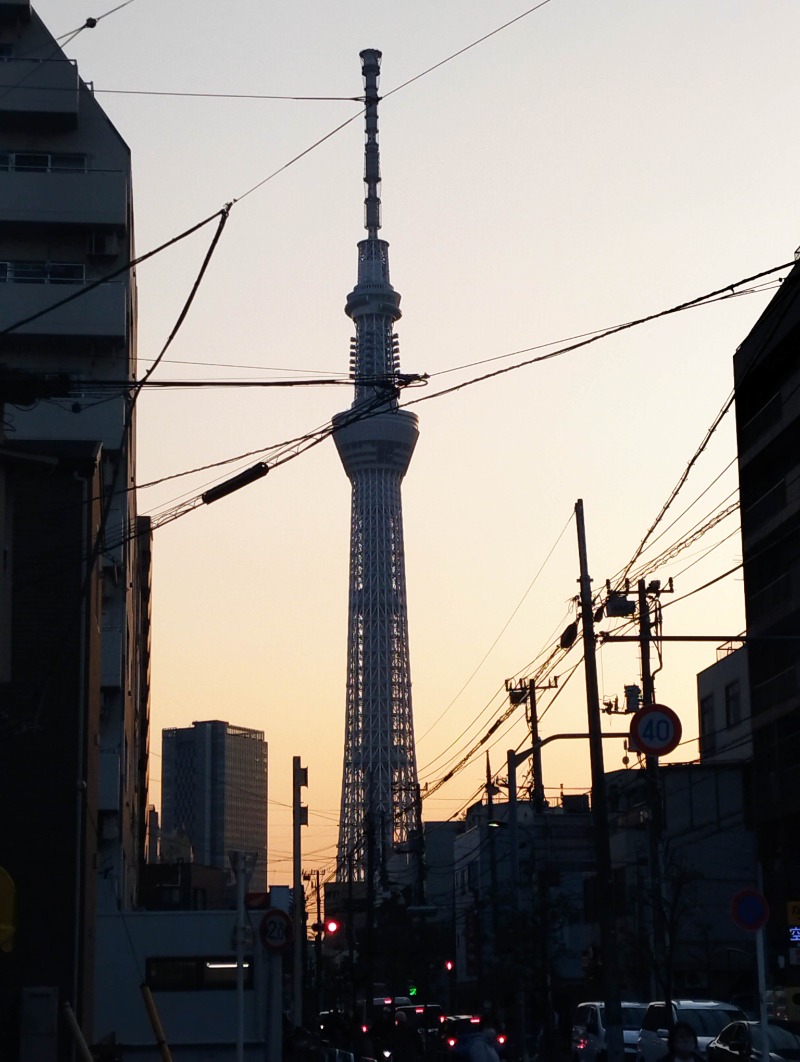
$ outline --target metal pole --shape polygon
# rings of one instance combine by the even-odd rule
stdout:
[[[532,772],[533,776],[532,795],[535,813],[539,813],[545,808],[541,746],[539,739],[538,721],[535,680],[531,679],[528,686],[530,718],[530,729],[533,753],[532,760]]]
[[[518,817],[516,768],[517,759],[515,750],[511,749],[507,751],[509,839],[511,848],[512,904],[514,925],[518,927],[520,923],[519,884],[520,878]],[[522,977],[520,975],[516,992],[516,1009],[518,1040],[523,1062],[527,1062],[525,996]]]
[[[93,1062],[93,1057],[86,1042],[74,1013],[69,1003],[65,1002],[62,1009],[79,1057],[84,1062]]]
[[[671,971],[667,962],[661,877],[660,841],[661,827],[661,800],[658,756],[647,755],[646,760],[646,788],[650,817],[648,832],[648,851],[649,889],[652,912],[651,918],[653,962],[651,972],[651,998],[655,999],[661,990],[668,1009],[671,1003],[672,985]],[[647,706],[655,703],[655,691],[650,662],[651,622],[645,579],[640,579],[637,583],[642,686],[642,705]],[[664,963],[663,976],[659,978],[659,963]],[[662,982],[659,991],[658,980]]]
[[[491,959],[491,970],[495,970],[499,955],[498,946],[499,925],[498,906],[498,883],[495,835],[493,801],[493,787],[488,750],[486,756],[487,825],[489,848],[491,902],[491,934],[492,938]]]
[[[305,935],[305,900],[303,888],[301,862],[301,826],[307,824],[307,809],[301,805],[301,788],[308,785],[307,768],[301,767],[301,758],[296,755],[293,759],[293,801],[292,810],[293,832],[293,955],[294,959],[292,1003],[293,1025],[296,1029],[302,1025],[303,1005],[303,939]]]
[[[172,1062],[172,1057],[152,994],[148,985],[144,983],[140,985],[140,989],[154,1034],[156,1038],[156,1043],[163,1062]]]
[[[347,919],[346,930],[348,950],[348,961],[350,980],[350,1002],[353,1020],[355,1021],[357,1013],[357,988],[355,970],[355,932],[353,924],[354,910],[353,880],[354,870],[354,853],[350,850],[347,854],[348,871],[347,882]],[[365,1018],[371,1020],[371,1012],[372,1002],[371,997],[365,1007]]]
[[[315,989],[316,1011],[318,1015],[322,1008],[322,931],[321,927],[322,923],[321,900],[320,871],[316,870],[316,928],[314,941],[315,963]]]
[[[592,784],[592,809],[596,848],[598,913],[604,976],[605,1021],[607,1034],[607,1062],[623,1062],[624,1054],[616,930],[613,907],[613,877],[610,853],[609,824],[604,772],[600,706],[595,648],[595,640],[591,581],[588,570],[583,501],[578,499],[575,508],[580,568],[580,595]]]
[[[246,880],[243,851],[235,851],[234,856],[237,906],[236,911],[236,976],[237,1026],[236,1045],[236,1062],[243,1062],[244,1056],[244,914]]]

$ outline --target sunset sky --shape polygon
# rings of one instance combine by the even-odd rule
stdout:
[[[800,5],[794,0],[549,0],[537,8],[508,0],[405,0],[398,2],[135,0],[70,39],[65,47],[132,151],[137,251],[151,250],[238,198],[193,307],[154,380],[253,381],[345,378],[352,328],[342,306],[356,279],[356,244],[363,234],[363,119],[356,118],[284,170],[288,163],[359,111],[361,49],[383,50],[380,117],[383,229],[404,314],[397,327],[403,371],[430,375],[426,386],[406,393],[420,419],[420,439],[403,488],[414,714],[421,783],[433,784],[476,743],[506,706],[505,679],[529,675],[573,618],[578,569],[573,507],[585,501],[590,568],[596,590],[626,565],[731,391],[732,356],[787,271],[736,289],[738,281],[792,260],[800,237],[797,55]],[[330,439],[240,492],[155,530],[154,555],[151,783],[160,804],[160,729],[213,717],[264,730],[270,745],[270,881],[290,879],[291,756],[308,766],[310,826],[303,834],[303,868],[328,870],[335,856],[343,748],[350,488]],[[351,387],[219,388],[145,391],[138,405],[138,477],[141,485],[248,453],[226,466],[139,489],[139,510],[153,516],[263,458],[261,452],[314,430],[352,402]],[[156,356],[175,322],[213,235],[213,224],[138,268],[140,374]],[[658,530],[663,530],[713,484],[645,555],[654,557],[736,499],[735,436],[729,413]],[[740,572],[664,611],[665,634],[734,634],[744,627]],[[739,563],[736,513],[647,576],[675,580],[676,599]],[[714,644],[666,645],[657,698],[679,711],[688,740],[697,735],[696,673],[716,660]],[[569,344],[571,338],[645,317],[728,286],[736,296],[650,322],[577,350],[435,397],[438,393]],[[586,743],[555,741],[543,753],[547,795],[585,790],[590,778]],[[585,692],[580,668],[558,698],[541,693],[542,736],[586,729]],[[486,768],[483,752],[423,804],[426,820],[454,817],[477,795]],[[639,678],[636,646],[616,644],[599,652],[601,695],[611,699]],[[115,7],[76,0],[42,0],[34,5],[56,38]],[[488,742],[493,770],[525,736],[520,710]],[[511,25],[397,91],[390,91],[512,20]],[[622,766],[622,741],[606,745],[606,766]],[[670,758],[692,759],[697,744],[690,740]],[[332,100],[275,100],[263,96],[346,97]],[[576,651],[556,671],[564,678],[578,660]],[[603,725],[621,731],[627,720],[615,716]]]

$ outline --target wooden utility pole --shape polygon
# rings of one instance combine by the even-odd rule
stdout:
[[[578,499],[575,508],[580,569],[580,597],[592,783],[592,810],[596,849],[597,887],[596,892],[603,968],[607,1062],[623,1062],[624,1058],[620,984],[614,907],[614,886],[610,852],[610,837],[603,755],[600,704],[595,650],[594,615],[587,555],[583,501]]]

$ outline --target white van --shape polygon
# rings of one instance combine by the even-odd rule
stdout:
[[[572,1062],[604,1062],[607,1053],[603,1003],[594,1001],[579,1004],[576,1010],[572,1032],[571,1055]],[[647,1004],[636,1002],[621,1002],[624,1048],[626,1062],[633,1062],[636,1056],[636,1045],[643,1018],[647,1008]]]

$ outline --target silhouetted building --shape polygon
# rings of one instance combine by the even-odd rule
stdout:
[[[734,362],[745,603],[747,621],[754,779],[753,808],[759,836],[765,888],[773,912],[767,929],[774,975],[783,967],[790,984],[800,984],[800,979],[791,974],[787,903],[800,900],[800,728],[800,356],[800,266],[795,266],[738,350]]]
[[[231,725],[222,721],[203,721],[186,728],[165,728],[162,733],[162,797],[161,818],[163,834],[180,829],[189,836],[197,863],[223,869],[232,881],[229,853],[237,849],[256,852],[258,857],[250,885],[252,891],[266,890],[267,811],[267,744],[261,731]]]
[[[172,863],[148,864],[141,869],[139,884],[139,909],[158,911],[194,911],[220,909],[229,909],[235,907],[235,895],[228,885],[226,872],[221,868],[204,866],[197,863],[180,861]]]
[[[148,776],[150,523],[136,514],[133,407],[128,386],[136,374],[136,285],[125,266],[134,257],[130,151],[27,0],[0,2],[0,580],[0,798],[18,813],[5,817],[0,862],[16,885],[17,925],[13,951],[0,962],[0,1058],[72,1057],[61,1014],[68,1001],[89,1041],[92,1037],[92,1000],[97,908],[129,910],[134,904],[137,870],[143,855]]]
[[[748,653],[746,646],[735,647],[729,642],[717,649],[717,662],[697,674],[700,754],[702,762],[746,762],[752,758],[752,747]]]

